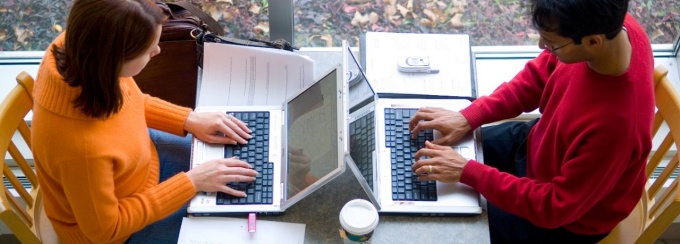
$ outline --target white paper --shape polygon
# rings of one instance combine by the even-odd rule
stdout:
[[[367,32],[365,38],[365,67],[369,80],[377,93],[414,94],[422,94],[472,97],[472,69],[469,35],[437,34],[419,34],[375,32]],[[397,62],[410,56],[429,56],[431,67],[439,70],[439,73],[403,73],[398,70]]]
[[[197,106],[225,106],[280,105],[288,98],[314,82],[313,60],[293,52],[275,49],[229,45],[214,43],[204,43],[204,57],[202,78],[199,89]]]
[[[305,224],[290,223],[271,221],[257,220],[256,225],[256,232],[252,233],[248,232],[247,223],[247,219],[222,217],[184,217],[178,239],[178,244],[222,244],[257,243],[264,243],[268,244],[272,243],[285,244],[304,244]]]

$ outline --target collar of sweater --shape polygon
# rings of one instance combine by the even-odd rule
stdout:
[[[51,51],[52,45],[63,45],[64,41],[64,34],[62,33],[50,46],[45,53],[36,82],[33,95],[36,104],[54,113],[70,118],[88,120],[99,120],[102,118],[94,118],[83,114],[79,108],[76,108],[73,102],[82,91],[82,87],[72,87],[67,84],[57,69],[55,58]],[[130,82],[135,83],[131,77],[124,77],[119,80],[121,91],[124,97],[124,107],[130,99],[129,98]]]

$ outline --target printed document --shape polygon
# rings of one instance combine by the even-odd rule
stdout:
[[[238,244],[242,243],[265,244],[273,243],[282,244],[303,244],[306,224],[290,223],[273,221],[257,220],[255,232],[249,232],[247,226],[247,219],[223,217],[184,217],[182,223],[177,244]]]
[[[415,94],[449,96],[473,97],[474,81],[469,35],[461,34],[422,34],[402,33],[368,32],[362,37],[361,50],[362,63],[369,81],[377,93],[408,94]],[[437,73],[407,73],[399,71],[398,63],[409,57],[429,57],[430,69],[437,69]]]
[[[240,106],[263,105],[280,105],[288,98],[314,82],[313,61],[307,57],[288,51],[276,49],[233,45],[214,43],[205,43],[202,77],[199,87],[197,106]]]

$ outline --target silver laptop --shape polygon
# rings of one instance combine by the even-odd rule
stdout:
[[[433,215],[476,215],[482,212],[479,194],[472,188],[461,183],[445,183],[433,181],[420,182],[411,170],[416,151],[424,146],[424,140],[432,140],[442,135],[437,131],[419,132],[419,140],[412,140],[408,127],[408,121],[419,107],[440,107],[457,111],[469,105],[471,100],[460,98],[425,98],[421,96],[401,95],[391,98],[376,93],[372,88],[356,58],[349,48],[343,46],[343,59],[347,60],[350,74],[349,81],[349,110],[348,143],[349,155],[345,159],[376,208],[383,213],[395,213]],[[481,141],[477,130],[467,135],[453,147],[466,158],[480,160],[481,154]]]
[[[326,72],[311,85],[285,102],[281,106],[197,107],[195,111],[217,111],[231,114],[247,123],[252,132],[252,137],[246,145],[229,145],[209,144],[194,138],[192,146],[192,168],[211,159],[231,157],[233,156],[250,163],[259,174],[254,182],[232,182],[227,186],[245,191],[248,197],[236,197],[219,192],[200,192],[189,202],[188,213],[196,215],[226,215],[255,212],[273,214],[282,212],[295,203],[327,183],[345,170],[344,154],[346,149],[342,138],[345,134],[347,110],[346,105],[346,74],[343,64],[339,64]]]

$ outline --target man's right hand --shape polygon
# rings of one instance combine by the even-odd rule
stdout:
[[[452,145],[459,140],[472,129],[468,121],[461,113],[441,108],[424,107],[424,108],[419,109],[409,122],[409,128],[412,138],[416,138],[418,133],[423,130],[430,129],[437,130],[442,134],[442,138],[438,138],[432,142],[439,145]]]

